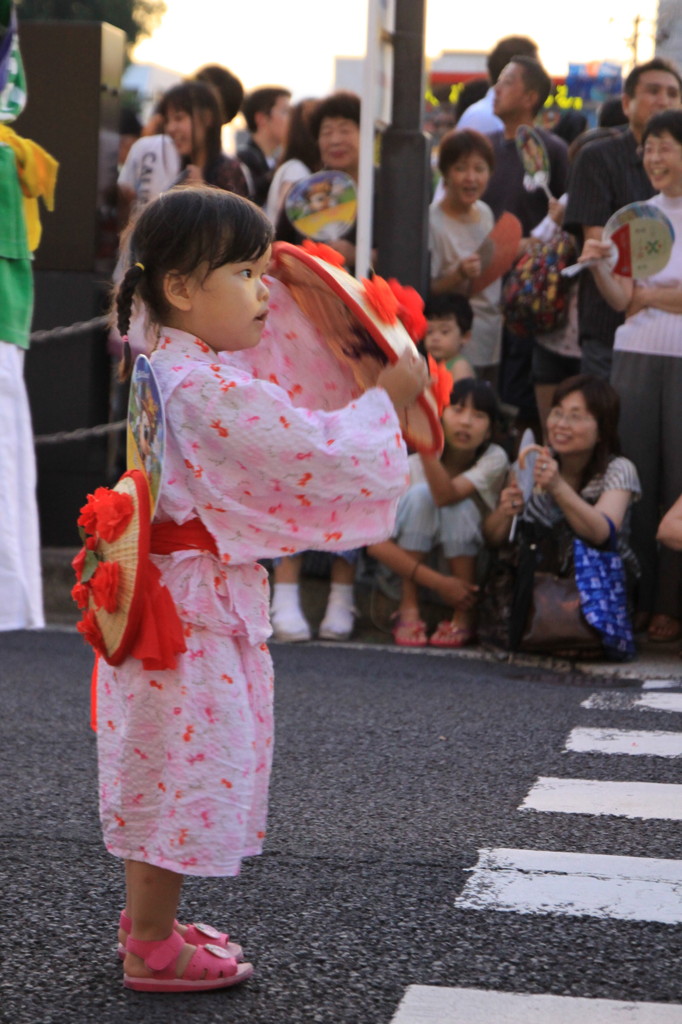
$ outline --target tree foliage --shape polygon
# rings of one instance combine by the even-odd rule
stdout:
[[[142,37],[150,34],[158,24],[166,10],[166,4],[161,0],[17,0],[17,11],[20,22],[34,20],[91,20],[109,23],[125,31],[131,46]]]

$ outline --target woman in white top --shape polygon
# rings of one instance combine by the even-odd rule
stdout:
[[[662,210],[674,226],[675,238],[667,267],[643,281],[613,275],[602,261],[590,267],[600,292],[613,307],[626,313],[625,323],[616,331],[611,381],[622,399],[620,430],[624,452],[636,464],[642,487],[642,499],[633,516],[633,545],[643,568],[638,603],[642,626],[648,620],[648,638],[660,642],[676,640],[681,634],[682,554],[666,551],[660,558],[655,535],[662,512],[668,511],[682,491],[682,418],[679,413],[682,390],[682,173],[682,110],[669,110],[652,117],[643,134],[643,164],[653,186],[660,192],[648,202]],[[589,239],[580,260],[607,256],[609,243]]]
[[[317,142],[310,129],[310,122],[319,102],[313,99],[304,99],[291,108],[286,140],[283,152],[269,189],[264,211],[275,226],[287,195],[294,184],[318,170],[321,166],[319,149]]]

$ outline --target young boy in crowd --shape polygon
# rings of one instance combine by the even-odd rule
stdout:
[[[431,296],[426,303],[425,313],[428,323],[427,330],[424,340],[424,350],[438,363],[443,363],[453,378],[453,384],[466,377],[475,377],[475,372],[462,351],[471,339],[473,312],[470,302],[465,296],[455,293],[446,293],[441,295]]]

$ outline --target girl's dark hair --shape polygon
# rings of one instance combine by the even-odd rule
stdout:
[[[173,87],[164,94],[159,104],[158,110],[165,122],[171,109],[181,111],[190,115],[194,124],[196,115],[205,113],[209,115],[205,123],[205,139],[206,159],[202,170],[218,159],[222,151],[221,137],[222,113],[216,93],[212,87],[199,81],[188,81]],[[192,162],[192,158],[186,158],[185,164]]]
[[[651,136],[658,138],[663,134],[667,132],[674,138],[677,143],[682,144],[682,110],[678,109],[668,109],[652,116],[645,128],[642,135],[642,146],[646,143],[647,139]]]
[[[587,409],[597,422],[598,437],[591,457],[584,470],[581,487],[585,486],[595,475],[604,473],[612,456],[620,454],[621,450],[618,429],[620,403],[618,394],[608,381],[588,374],[579,374],[563,380],[555,389],[552,401],[553,409],[571,394],[578,392],[583,396]]]
[[[313,173],[321,168],[321,160],[319,148],[316,137],[312,134],[311,123],[317,109],[318,101],[310,98],[302,100],[290,108],[290,112],[286,138],[282,155],[279,161],[279,166],[288,160],[297,159],[303,162]]]
[[[491,421],[491,426],[500,421],[502,416],[497,395],[488,381],[471,377],[461,379],[455,383],[450,396],[450,405],[465,404],[470,397],[475,409],[488,415]]]
[[[492,442],[492,436],[496,428],[500,426],[503,418],[498,399],[493,387],[486,380],[471,378],[463,378],[455,383],[450,396],[450,406],[464,405],[470,400],[474,409],[487,415],[490,421],[491,436],[476,450],[475,459],[478,460]]]
[[[171,270],[183,275],[195,274],[201,267],[203,281],[213,270],[228,263],[239,263],[259,259],[267,250],[272,241],[273,229],[263,211],[250,201],[230,192],[208,186],[190,186],[180,185],[169,190],[145,206],[131,223],[122,240],[122,250],[127,260],[128,268],[116,291],[114,302],[118,330],[123,337],[128,333],[135,293],[144,304],[151,324],[162,325],[169,308],[164,295],[164,278]]]
[[[438,167],[441,174],[444,178],[449,169],[461,159],[474,154],[479,155],[487,164],[491,173],[494,168],[494,155],[492,146],[488,138],[482,134],[472,129],[454,130],[444,135],[441,140],[438,153]]]

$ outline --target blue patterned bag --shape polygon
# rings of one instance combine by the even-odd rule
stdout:
[[[601,634],[605,653],[610,659],[620,661],[631,660],[635,654],[635,649],[632,625],[628,609],[625,569],[617,547],[616,532],[613,522],[605,516],[609,524],[610,536],[608,549],[597,549],[576,537],[573,542],[574,554],[575,580],[579,592],[582,612],[587,622]]]

